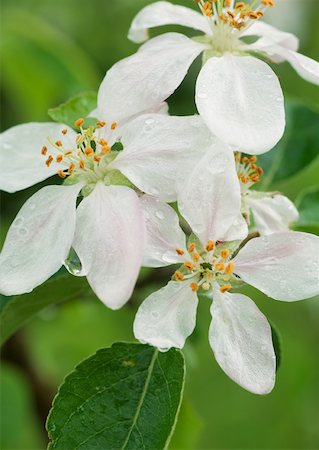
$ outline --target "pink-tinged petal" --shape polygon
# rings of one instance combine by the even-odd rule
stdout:
[[[211,134],[199,116],[188,116],[182,117],[168,116],[161,114],[150,114],[141,116],[130,122],[122,129],[122,142],[125,148],[109,166],[121,171],[129,180],[143,192],[157,197],[164,201],[171,202],[177,199],[177,181],[179,173],[183,176],[194,162],[205,150],[211,139]]]
[[[137,279],[143,256],[144,238],[145,234],[143,213],[138,197],[132,189],[124,186],[108,186],[98,183],[92,193],[82,201],[77,210],[77,216],[76,231],[73,246],[83,266],[83,273],[87,274],[88,281],[93,290],[102,302],[112,309],[119,309],[128,301],[132,293]]]
[[[5,295],[16,295],[32,291],[37,286],[44,282],[60,268],[68,254],[74,237],[76,205],[76,200],[82,185],[77,184],[72,186],[48,186],[43,188],[31,197],[22,207],[11,226],[7,235],[0,257],[0,292]]]
[[[143,266],[150,267],[163,267],[172,264],[181,263],[190,258],[187,251],[185,235],[180,226],[178,216],[174,210],[165,203],[155,198],[148,195],[143,195],[140,199],[144,215],[146,227],[146,238],[144,254]]]
[[[251,154],[260,154],[268,151],[273,148],[283,135],[285,124],[284,102],[281,87],[277,77],[270,67],[262,61],[254,57],[248,56],[236,56],[228,53],[220,57],[211,57],[203,67],[197,80],[196,89],[196,102],[198,110],[207,125],[216,136],[224,142],[230,145],[236,150]]]
[[[235,166],[234,156],[231,150],[217,139],[215,139],[214,143],[204,154],[194,166],[192,171],[184,176],[184,185],[179,189],[178,202],[180,212],[189,224],[192,230],[200,239],[204,245],[210,240],[218,240],[226,236],[227,232],[238,216],[240,212],[241,200],[240,187]]]
[[[150,344],[162,350],[166,350],[172,347],[179,348],[183,348],[187,337],[191,335],[195,327],[198,301],[196,293],[191,290],[189,286],[189,282],[180,282],[170,281],[165,287],[147,297],[140,307],[136,315],[134,323],[134,335],[140,342]]]
[[[0,189],[9,192],[15,192],[26,188],[46,179],[56,173],[62,166],[54,162],[48,168],[45,162],[49,154],[54,156],[58,153],[48,142],[49,137],[54,143],[58,140],[69,140],[75,137],[76,133],[64,125],[53,123],[29,123],[15,126],[7,130],[0,135],[0,166],[1,170],[0,185]],[[40,153],[43,146],[48,146],[48,155],[45,156]],[[67,136],[62,135],[63,128],[68,130]]]
[[[141,43],[145,41],[149,38],[148,29],[159,26],[175,24],[192,28],[201,31],[206,34],[212,34],[212,30],[208,23],[206,17],[198,12],[186,7],[172,4],[166,1],[158,1],[147,6],[138,13],[133,20],[127,37],[134,42]]]
[[[307,81],[317,85],[319,85],[319,63],[312,59],[282,45],[278,45],[269,39],[267,38],[262,38],[250,46],[251,49],[263,52],[267,54],[267,55],[272,61],[277,62],[288,61],[298,74]]]
[[[253,393],[263,395],[272,391],[275,381],[276,359],[273,347],[271,328],[266,318],[249,297],[241,294],[220,293],[218,287],[214,292],[214,300],[211,308],[212,320],[209,332],[209,341],[214,353],[216,360],[225,373],[234,381],[245,389]]]
[[[258,21],[252,24],[249,28],[244,30],[241,34],[241,37],[252,36],[260,36],[262,39],[265,38],[273,43],[281,46],[285,48],[290,50],[297,51],[299,47],[299,39],[293,34],[288,32],[284,32],[264,22]]]
[[[98,95],[98,102],[99,118],[108,122],[112,121],[121,122],[141,113],[154,109],[171,95],[183,80],[191,64],[206,47],[178,33],[167,33],[151,40],[142,46],[137,53],[115,64],[107,73],[100,87]]]
[[[256,227],[258,231],[261,235],[267,235],[278,232],[289,231],[290,225],[297,221],[299,217],[298,211],[292,202],[285,196],[278,194],[277,195],[260,197],[249,195],[247,197],[247,203],[251,209]]]
[[[319,237],[311,234],[299,232],[282,232],[250,240],[240,251],[233,261],[235,265],[235,273],[238,275],[246,282],[257,288],[268,296],[275,299],[285,301],[296,301],[312,297],[319,294]]]

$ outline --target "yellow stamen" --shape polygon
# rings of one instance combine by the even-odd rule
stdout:
[[[62,170],[58,170],[58,172],[57,173],[59,177],[63,179],[67,176]]]
[[[177,248],[175,249],[177,254],[179,255],[183,255],[185,252],[181,249],[179,248]]]
[[[50,155],[47,159],[45,163],[46,163],[46,164],[48,168],[51,164],[53,160],[53,157]]]
[[[230,253],[231,252],[227,249],[223,249],[222,251],[221,249],[220,256],[225,260],[229,257]]]
[[[175,274],[175,280],[178,281],[182,281],[184,280],[184,276],[182,272],[178,271],[176,271]]]
[[[57,155],[56,160],[57,163],[59,163],[63,160],[63,156],[61,155]]]
[[[226,268],[225,267],[224,263],[217,263],[215,266],[216,270],[218,271],[222,271]]]
[[[49,149],[45,146],[43,146],[41,150],[41,154],[44,155],[46,155],[48,150]]]
[[[103,145],[101,152],[102,154],[106,154],[111,152],[111,148],[107,145],[105,145],[104,147]]]
[[[199,253],[195,251],[196,252],[194,252],[192,257],[195,262],[198,262],[200,258],[200,257]]]
[[[195,244],[194,243],[190,243],[188,247],[189,252],[193,252],[195,249]]]
[[[118,125],[117,122],[113,122],[111,125],[111,129],[114,130],[116,129]]]
[[[213,251],[215,248],[215,242],[211,240],[210,239],[207,243],[206,247],[206,251]]]
[[[79,166],[82,170],[83,169],[85,168],[85,164],[83,160],[81,158],[79,161]]]
[[[225,269],[225,273],[228,275],[231,275],[233,273],[235,266],[233,262],[229,262]]]
[[[62,141],[58,140],[59,141],[56,141],[55,145],[59,147],[62,147],[63,143],[62,145]]]
[[[183,264],[185,268],[191,271],[192,271],[194,267],[193,263],[189,262],[186,262]]]
[[[100,121],[96,123],[97,127],[102,128],[106,125],[106,122]]]
[[[94,154],[94,150],[90,147],[88,147],[84,149],[84,153],[88,156],[92,156]]]
[[[220,292],[223,293],[230,291],[232,287],[231,285],[224,285],[220,287]]]
[[[80,127],[84,124],[85,120],[82,118],[77,119],[74,123],[74,124],[76,127]]]
[[[191,282],[190,287],[193,292],[197,292],[199,288],[198,284],[196,283],[192,283]]]

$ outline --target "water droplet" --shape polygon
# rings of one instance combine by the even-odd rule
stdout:
[[[22,226],[23,222],[24,222],[24,218],[23,217],[19,217],[15,219],[12,225],[14,226],[12,227],[18,227]]]
[[[73,248],[71,248],[70,252],[66,260],[65,259],[64,265],[69,272],[73,275],[78,276],[82,276],[82,265],[80,260],[78,256]]]
[[[159,210],[158,209],[155,213],[155,215],[158,219],[162,220],[164,219],[164,215],[163,211]]]
[[[23,237],[27,236],[28,232],[28,231],[27,229],[23,227],[24,228],[20,228],[18,231],[19,235]]]

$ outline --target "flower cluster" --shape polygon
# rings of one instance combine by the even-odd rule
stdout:
[[[94,292],[109,308],[121,308],[130,299],[141,266],[158,267],[179,264],[167,286],[151,294],[139,308],[134,325],[135,338],[164,350],[174,347],[183,348],[186,338],[194,331],[198,298],[212,299],[209,341],[217,362],[230,378],[249,391],[260,394],[269,393],[274,385],[276,365],[270,325],[251,299],[236,291],[246,282],[274,299],[290,302],[311,297],[319,293],[318,277],[319,237],[310,234],[290,231],[290,225],[298,219],[298,212],[292,202],[280,193],[264,192],[252,189],[264,174],[256,156],[272,149],[283,135],[285,126],[284,99],[278,78],[265,60],[277,63],[287,60],[300,75],[310,82],[319,84],[319,64],[297,52],[298,40],[294,35],[282,32],[261,21],[267,9],[275,6],[274,0],[236,2],[232,0],[196,0],[199,11],[161,1],[150,4],[134,18],[128,38],[140,44],[148,39],[148,29],[159,25],[176,24],[194,28],[204,34],[191,39],[179,33],[165,33],[144,43],[135,54],[117,63],[107,72],[98,92],[97,109],[75,121],[73,128],[58,123],[31,123],[16,126],[2,133],[0,147],[1,178],[0,189],[10,192],[24,189],[58,173],[62,183],[42,188],[25,203],[10,228],[0,256],[0,290],[5,296],[29,292],[49,278],[64,264],[73,275],[86,276]],[[169,115],[166,100],[181,83],[192,63],[202,53],[203,64],[197,79],[195,100],[199,115],[178,117]],[[179,215],[168,203],[177,202]],[[186,232],[179,226],[182,215]]]

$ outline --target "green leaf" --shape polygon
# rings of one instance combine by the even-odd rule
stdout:
[[[286,179],[296,174],[310,165],[319,154],[319,113],[299,102],[290,100],[286,102],[286,128],[284,136],[275,148],[259,157],[258,161],[265,173],[263,180],[259,185],[262,190],[268,189],[272,184]]]
[[[51,442],[48,449],[80,450],[113,449],[166,449],[174,429],[182,397],[185,371],[183,354],[174,348],[165,353],[161,353],[155,348],[140,344],[115,343],[112,347],[100,350],[94,355],[80,363],[60,387],[47,421],[47,428]]]
[[[57,107],[49,109],[48,114],[54,121],[65,124],[69,126],[74,128],[74,122],[80,118],[84,118],[96,108],[97,102],[97,96],[96,92],[88,91],[79,94],[62,104]],[[89,118],[85,120],[85,126],[92,125],[96,123],[96,119]]]
[[[296,229],[310,232],[314,233],[319,234],[319,188],[315,188],[310,190],[309,189],[302,191],[296,200],[296,205],[299,211],[300,216],[298,221],[295,226]]]
[[[86,292],[91,291],[85,278],[79,278],[66,275],[66,276],[57,277],[50,280],[36,289],[31,293],[8,298],[4,297],[1,300],[2,308],[0,314],[1,333],[0,340],[1,345],[19,328],[29,319],[37,313],[48,306],[60,302],[77,298]]]

